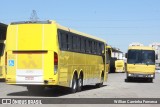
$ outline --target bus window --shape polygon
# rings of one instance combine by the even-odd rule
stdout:
[[[67,36],[64,32],[63,34],[62,32],[61,37],[62,49],[65,50],[67,50],[67,42],[68,34]]]
[[[72,51],[71,50],[73,49],[73,39],[71,34],[69,34],[68,37],[68,50]]]
[[[85,40],[82,36],[80,42],[81,40],[80,44],[81,46],[80,49],[81,47],[81,52],[83,52],[84,54],[85,50]]]
[[[76,35],[73,35],[73,50],[76,51],[77,51],[77,39]]]
[[[96,42],[94,41],[92,41],[92,54],[96,54]]]
[[[80,52],[80,37],[78,35],[76,41],[77,39],[77,52]]]
[[[86,53],[90,53],[90,50],[89,41],[90,40],[86,39]]]
[[[97,47],[98,51],[97,51],[100,56],[102,53],[102,47],[101,43],[97,43]]]

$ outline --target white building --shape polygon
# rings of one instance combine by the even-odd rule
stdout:
[[[121,49],[116,48],[112,48],[112,53],[111,57],[113,57],[119,59],[124,59],[124,56],[122,51],[119,50]]]
[[[156,68],[159,69],[160,69],[160,43],[156,42],[153,43],[149,45],[149,46],[154,48],[155,50],[156,56],[158,56],[158,59],[156,61]]]
[[[149,46],[154,48],[157,55],[160,57],[160,43],[155,42],[155,43],[150,44]]]

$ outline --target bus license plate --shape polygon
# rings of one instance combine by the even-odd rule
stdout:
[[[34,77],[32,76],[29,76],[25,77],[25,80],[34,80]]]

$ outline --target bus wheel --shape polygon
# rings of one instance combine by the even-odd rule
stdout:
[[[72,81],[71,93],[76,93],[77,89],[77,79],[76,75],[74,75]]]
[[[77,90],[79,93],[82,89],[83,83],[83,78],[81,74],[78,80],[78,85]]]

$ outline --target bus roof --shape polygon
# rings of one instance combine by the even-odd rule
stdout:
[[[69,28],[61,25],[56,22],[57,21],[52,20],[48,20],[46,21],[26,21],[12,22],[11,25],[20,24],[56,24],[57,26],[57,28],[67,31],[73,32],[73,33],[84,36],[90,38],[92,38],[99,41],[106,43],[106,41],[104,40],[91,35],[80,32]]]
[[[133,49],[140,50],[154,50],[154,48],[147,46],[131,46],[127,49],[132,50],[132,49],[135,50]]]
[[[102,39],[96,37],[88,34],[77,31],[73,29],[71,29],[67,27],[61,25],[52,20],[51,19],[51,23],[56,24],[58,28],[66,31],[69,31],[76,34],[84,36],[90,38],[92,38],[99,41],[106,43],[106,41]]]

